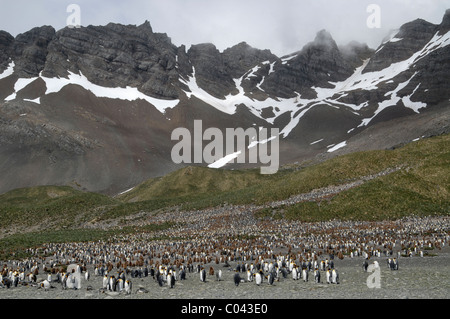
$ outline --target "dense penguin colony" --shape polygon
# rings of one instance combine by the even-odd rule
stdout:
[[[347,258],[360,259],[359,264],[365,272],[374,257],[386,259],[386,268],[395,271],[401,268],[401,258],[422,257],[430,250],[437,253],[449,244],[449,217],[410,217],[395,221],[370,222],[333,220],[325,222],[306,223],[282,220],[259,220],[244,207],[231,206],[192,212],[174,212],[146,218],[146,223],[161,223],[177,221],[170,229],[154,232],[117,235],[107,241],[49,244],[27,250],[31,257],[23,260],[10,260],[2,262],[0,286],[6,289],[42,289],[46,291],[54,289],[85,289],[107,294],[132,294],[149,292],[144,288],[132,284],[138,280],[152,280],[155,288],[166,287],[176,290],[178,281],[189,287],[189,281],[214,281],[223,282],[224,272],[233,271],[231,278],[238,290],[240,283],[248,283],[256,286],[265,285],[282,285],[285,281],[313,282],[317,284],[339,284],[342,279],[335,261]],[[103,278],[101,287],[93,286],[92,276]]]

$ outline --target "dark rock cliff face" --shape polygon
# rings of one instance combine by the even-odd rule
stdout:
[[[263,127],[289,128],[280,141],[280,159],[282,163],[309,160],[328,151],[328,147],[361,135],[373,125],[392,131],[393,119],[399,119],[403,127],[417,114],[413,104],[426,105],[420,112],[431,114],[439,110],[445,113],[450,101],[450,40],[411,63],[402,63],[419,54],[434,39],[444,39],[450,30],[450,9],[438,26],[419,19],[404,25],[375,51],[364,44],[353,42],[339,47],[327,30],[320,31],[314,40],[295,53],[284,57],[277,57],[268,50],[255,49],[243,42],[221,52],[212,44],[198,44],[188,48],[175,46],[166,34],[153,32],[148,21],[139,26],[114,24],[59,30],[46,26],[33,29],[15,37],[0,30],[0,75],[14,62],[14,73],[5,73],[0,79],[0,176],[0,193],[14,188],[47,184],[80,185],[85,189],[113,194],[136,185],[149,178],[162,175],[179,168],[171,159],[171,132],[178,127],[192,128],[194,119],[203,119],[204,128]],[[72,73],[84,75],[90,82],[105,88],[132,87],[149,96],[162,100],[176,100],[177,106],[162,111],[153,104],[142,99],[134,100],[100,97],[81,85],[65,84],[58,93],[46,94],[46,78],[68,78]],[[217,102],[231,103],[237,100],[235,114],[224,113],[202,92],[190,95],[187,83],[190,78]],[[377,72],[396,64],[401,63],[405,68],[391,76]],[[375,144],[392,147],[388,138],[379,138]],[[434,117],[434,126],[444,123],[445,131],[450,125]],[[365,88],[357,85],[367,77],[371,79]],[[402,139],[402,132],[396,132],[396,144]],[[442,132],[438,127],[428,127],[427,131]],[[363,125],[366,119],[374,119],[367,125]]]
[[[316,94],[311,91],[311,87],[319,87],[328,88],[333,86],[329,82],[336,82],[341,81],[347,78],[354,72],[355,68],[361,65],[364,57],[368,55],[372,52],[366,45],[360,45],[359,49],[356,44],[347,46],[343,52],[338,47],[331,34],[322,29],[317,35],[314,41],[308,44],[289,61],[278,66],[277,72],[266,80],[263,87],[266,91],[276,96],[286,97],[295,97],[294,92],[299,92],[304,98],[315,98]]]
[[[262,50],[256,49],[244,42],[227,49],[223,53],[223,58],[227,71],[231,77],[235,79],[240,77],[253,67],[261,63],[267,61],[271,62],[279,60],[278,58],[268,50]]]
[[[55,30],[51,27],[45,26],[43,27],[35,28],[25,33],[18,35],[15,40],[13,48],[13,54],[12,58],[16,65],[15,69],[16,73],[19,77],[37,77],[44,68],[47,59],[48,51],[48,46],[55,34]]]
[[[207,43],[205,44],[193,45],[187,53],[191,62],[193,67],[194,67],[198,85],[202,88],[207,90],[212,95],[218,98],[222,98],[235,88],[233,80],[227,72],[221,52],[212,44]]]
[[[14,37],[8,33],[4,31],[0,31],[0,72],[3,72],[6,68],[10,59],[11,55],[11,48],[14,42]]]
[[[136,87],[146,94],[152,96],[172,99],[178,97],[177,91],[171,84],[178,75],[175,69],[177,49],[166,34],[154,34],[148,22],[138,27],[109,24],[104,27],[98,27],[90,26],[85,28],[75,29],[66,28],[56,33],[48,48],[49,52],[43,75],[48,77],[67,76],[69,71],[76,73],[81,72],[94,84],[109,87],[122,87],[129,86]]]
[[[371,59],[364,72],[370,72],[379,71],[394,63],[406,60],[408,58],[413,54],[423,48],[431,39],[436,32],[436,26],[424,20],[419,19],[402,26],[398,33],[395,34],[395,39],[399,40],[391,43],[388,38],[384,40],[386,41]]]

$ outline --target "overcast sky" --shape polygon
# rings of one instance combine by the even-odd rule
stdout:
[[[193,44],[212,42],[221,51],[243,41],[258,49],[269,49],[279,57],[299,50],[307,43],[313,40],[317,32],[323,29],[328,30],[340,46],[354,40],[366,43],[373,48],[378,47],[384,37],[393,29],[399,28],[403,23],[419,18],[437,24],[441,22],[446,9],[450,9],[450,0],[219,0],[53,0],[1,0],[0,30],[4,30],[15,36],[37,26],[51,25],[58,30],[65,27],[67,19],[70,15],[67,11],[68,4],[78,4],[81,9],[81,26],[104,25],[110,22],[139,25],[148,20],[155,32],[167,33],[176,46],[183,44],[188,48]],[[381,10],[381,28],[369,28],[366,21],[373,12],[366,12],[369,4],[377,4]]]

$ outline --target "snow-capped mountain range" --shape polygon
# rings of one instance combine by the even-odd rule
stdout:
[[[450,10],[446,11],[441,24],[435,25],[419,19],[406,24],[391,33],[376,50],[355,42],[339,47],[327,30],[320,31],[314,40],[299,51],[284,57],[277,57],[269,51],[256,49],[243,42],[220,53],[213,44],[194,45],[188,49],[174,46],[166,34],[154,33],[148,21],[139,26],[113,24],[56,30],[47,26],[35,28],[15,38],[0,30],[0,167],[0,193],[18,187],[51,184],[68,184],[93,191],[115,193],[148,179],[180,168],[171,161],[170,150],[173,145],[170,134],[177,126],[192,129],[194,119],[203,119],[205,127],[277,127],[280,132],[280,159],[284,164],[373,147],[388,148],[426,135],[447,130],[450,93]],[[392,136],[400,122],[406,128],[401,135]],[[367,133],[379,138],[368,143]]]

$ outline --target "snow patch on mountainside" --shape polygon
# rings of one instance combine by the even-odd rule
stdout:
[[[14,69],[15,65],[14,62],[11,62],[8,66],[6,70],[4,72],[0,74],[0,79],[6,78],[7,77],[13,74],[14,73]]]
[[[222,112],[230,115],[235,114],[238,105],[242,104],[246,105],[253,114],[269,123],[273,124],[273,121],[280,115],[286,112],[298,109],[297,105],[302,103],[298,96],[290,99],[277,98],[275,99],[271,98],[261,101],[251,98],[245,95],[245,91],[242,86],[242,82],[250,77],[254,76],[254,72],[258,71],[256,66],[249,72],[248,72],[238,79],[234,79],[238,93],[234,95],[230,94],[223,99],[216,98],[198,86],[195,75],[195,68],[193,68],[193,75],[187,80],[180,78],[180,81],[188,86],[189,90],[184,92],[188,98],[194,96]],[[262,117],[261,114],[263,109],[271,106],[276,117],[267,119]]]
[[[148,96],[141,92],[136,88],[129,87],[123,88],[118,87],[114,88],[103,87],[92,83],[80,72],[80,74],[76,74],[69,71],[69,75],[68,78],[48,78],[41,75],[38,77],[26,79],[27,78],[21,78],[17,80],[14,86],[14,92],[4,100],[9,101],[16,99],[17,93],[39,78],[40,78],[46,83],[46,90],[45,95],[60,92],[62,88],[68,85],[78,85],[91,92],[97,97],[102,98],[118,99],[132,101],[141,99],[146,101],[154,106],[163,114],[167,108],[173,108],[179,104],[179,100],[164,100],[155,98]],[[8,68],[2,75],[10,73],[10,68]],[[36,99],[31,102],[40,103],[40,100]]]

